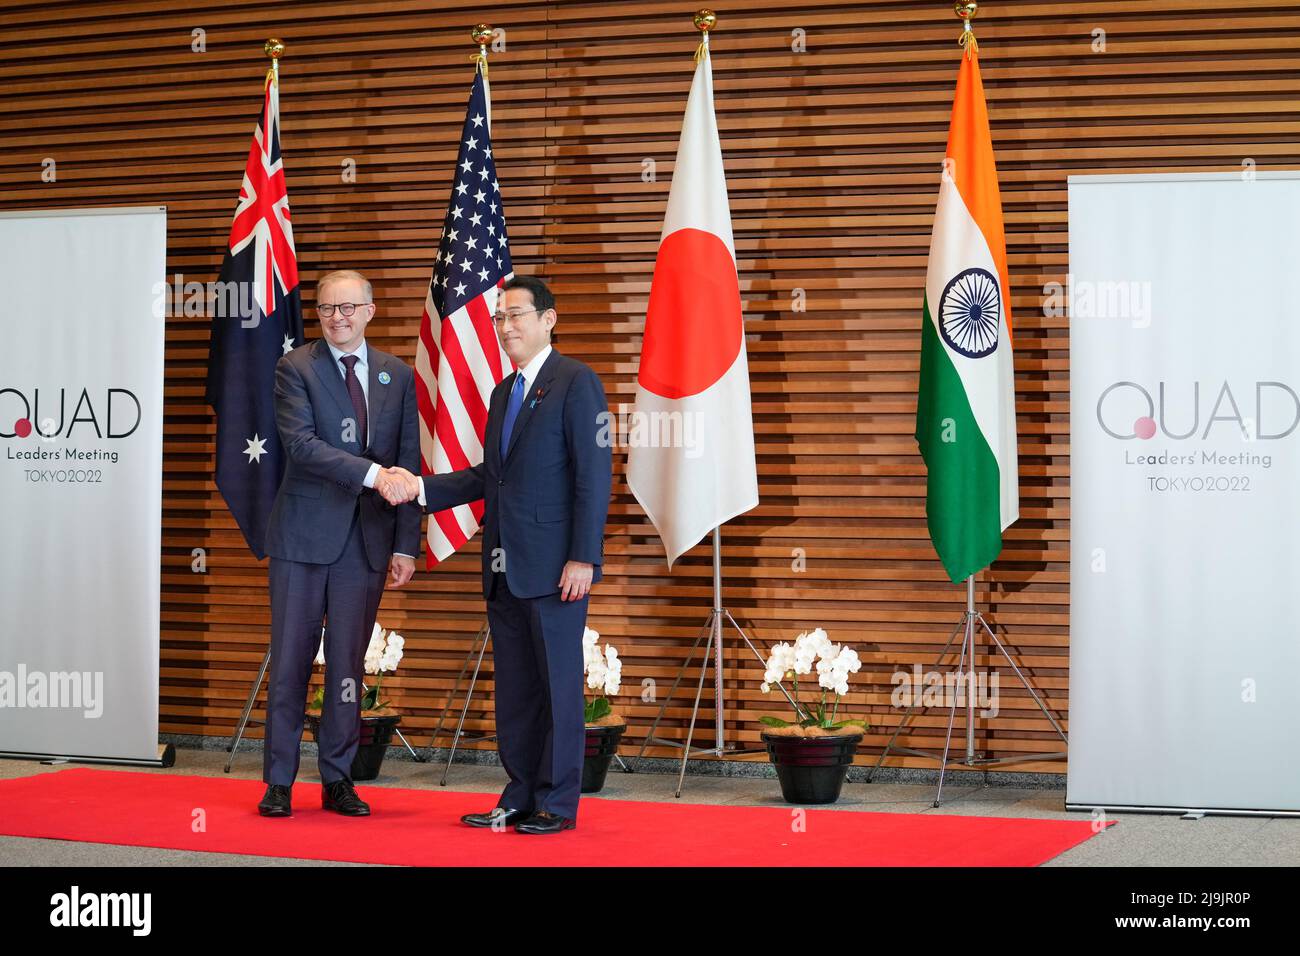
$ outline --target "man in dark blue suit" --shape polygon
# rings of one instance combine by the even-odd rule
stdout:
[[[470,825],[484,827],[513,825],[522,833],[556,833],[576,826],[584,753],[583,638],[590,586],[601,579],[603,533],[611,490],[612,459],[605,396],[600,379],[589,367],[554,350],[550,340],[557,317],[553,295],[540,279],[519,276],[506,282],[495,316],[498,337],[517,370],[502,380],[490,396],[482,463],[469,469],[420,479],[399,469],[389,472],[404,485],[394,502],[416,498],[430,513],[484,499],[482,580],[494,653],[496,727],[500,757],[510,779],[495,809],[461,818]]]
[[[419,468],[416,394],[412,369],[398,358],[367,345],[363,334],[375,311],[370,283],[359,273],[341,270],[322,277],[317,288],[317,308],[324,338],[286,353],[276,367],[276,420],[288,463],[270,518],[267,536],[272,627],[263,777],[268,786],[258,811],[268,817],[291,815],[291,788],[297,772],[308,682],[324,624],[326,671],[318,756],[323,808],[351,816],[368,816],[370,808],[357,796],[349,774],[359,740],[364,659],[388,572],[392,586],[399,587],[411,579],[419,546],[421,513],[415,504],[390,505],[392,477],[385,467]]]

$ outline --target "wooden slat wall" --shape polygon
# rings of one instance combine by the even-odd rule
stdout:
[[[371,340],[410,360],[445,203],[470,74],[468,27],[482,18],[507,29],[507,49],[492,56],[495,149],[517,270],[551,277],[560,299],[561,347],[600,372],[612,404],[631,402],[644,310],[696,40],[687,3],[508,3],[196,1],[179,13],[168,0],[4,4],[0,39],[0,206],[6,209],[166,203],[169,209],[169,270],[195,282],[216,278],[260,94],[265,36],[284,37],[283,143],[306,306],[314,304],[314,278],[333,267],[357,267],[373,278],[380,305]],[[858,647],[866,664],[848,709],[871,712],[874,725],[859,760],[873,759],[901,716],[889,703],[894,670],[930,665],[962,609],[963,590],[946,582],[924,531],[924,473],[912,437],[922,280],[959,50],[950,3],[753,0],[721,15],[713,46],[716,93],[745,302],[762,504],[724,529],[725,601],[755,639],[770,643],[817,624]],[[1055,3],[997,0],[976,21],[1004,200],[1013,290],[1023,518],[1009,531],[1003,559],[981,577],[977,594],[1057,713],[1068,711],[1068,356],[1065,318],[1043,315],[1043,284],[1066,277],[1066,176],[1077,173],[1295,168],[1300,161],[1298,7],[1250,0]],[[162,731],[229,735],[268,638],[265,572],[249,555],[211,480],[213,423],[202,399],[208,330],[202,318],[168,319],[164,480]],[[669,575],[657,540],[627,490],[620,451],[607,536],[607,577],[592,599],[591,624],[622,650],[626,692],[618,703],[638,744],[658,705],[641,699],[645,680],[663,695],[710,605],[710,551],[701,545]],[[414,741],[423,745],[482,616],[477,544],[384,601],[379,619],[409,638],[401,675],[385,681]],[[1000,714],[978,726],[980,747],[1001,756],[1052,749],[1050,729],[1005,672]],[[725,669],[730,740],[754,744],[761,712],[778,710],[760,692],[761,668],[732,646]],[[904,741],[932,746],[947,713],[928,712]],[[470,729],[491,727],[487,695],[470,711]],[[206,549],[207,573],[191,572],[192,549]],[[57,161],[57,182],[41,182],[45,158]],[[1063,762],[1028,762],[1019,769],[1061,771]],[[190,49],[196,28],[206,31],[206,53]],[[356,183],[340,178],[345,160],[356,161]]]

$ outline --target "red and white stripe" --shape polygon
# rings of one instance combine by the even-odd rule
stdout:
[[[507,274],[499,284],[445,317],[439,317],[431,295],[426,294],[415,365],[420,431],[422,470],[424,474],[441,474],[474,466],[483,461],[483,439],[491,390],[514,368],[498,339],[492,317]],[[429,515],[427,536],[430,567],[448,558],[476,533],[482,520],[482,501]]]

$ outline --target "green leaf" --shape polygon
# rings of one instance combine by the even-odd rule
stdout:
[[[600,697],[593,700],[585,701],[584,710],[584,723],[592,723],[603,718],[612,712],[612,707],[608,699],[604,697]]]
[[[767,726],[776,727],[786,727],[791,726],[790,722],[781,719],[776,717],[764,715],[759,718],[760,722]]]
[[[847,720],[842,720],[836,723],[827,725],[827,729],[840,729],[847,726],[854,726],[861,727],[864,732],[869,727],[869,723],[864,719],[849,719]]]

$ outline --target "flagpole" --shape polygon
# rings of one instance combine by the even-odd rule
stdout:
[[[471,38],[479,47],[479,52],[471,56],[471,60],[476,63],[476,70],[482,73],[486,79],[488,72],[488,57],[486,44],[493,34],[493,29],[489,24],[479,23],[471,29]]]
[[[268,77],[278,89],[278,72],[279,60],[286,48],[282,40],[273,36],[264,43],[264,52],[271,60],[271,66]]]
[[[715,658],[714,663],[715,727],[715,747],[720,753],[724,748],[724,726],[725,720],[723,700],[722,669],[723,664],[722,649],[722,616],[724,612],[722,601],[721,568],[721,526],[715,526],[713,533],[713,586],[714,598],[712,619],[714,635],[713,646]]]
[[[963,22],[963,31],[958,40],[958,44],[964,49],[968,58],[978,51],[978,43],[972,28],[971,21],[978,13],[978,3],[971,0],[957,0],[954,5],[954,12]]]
[[[1068,745],[1067,735],[975,605],[975,580],[976,570],[966,575],[966,602],[964,611],[936,662],[936,668],[942,665],[959,632],[963,634],[951,695],[945,740],[941,757],[923,750],[894,745],[923,698],[917,687],[912,688],[910,705],[864,781],[870,783],[890,752],[939,760],[938,785],[933,805],[939,807],[951,748],[958,697],[965,695],[966,757],[959,762],[967,768],[991,767],[1032,760],[1065,759],[1066,751],[1037,754],[1017,754],[1009,757],[993,758],[975,751],[976,690],[975,652],[977,635],[982,628],[1063,742]],[[978,11],[978,3],[959,0],[954,5],[954,14],[962,20],[963,30],[958,39],[965,59],[977,62],[978,45],[971,24]],[[1002,289],[1003,297],[1009,296],[1009,289]],[[1009,400],[1014,404],[1014,390]],[[927,467],[933,465],[927,458]]]
[[[271,655],[269,642],[256,678],[247,697],[229,747],[229,754],[224,769],[224,773],[230,773],[244,733],[250,721],[253,708],[269,668]],[[271,66],[264,81],[274,84],[278,91],[278,62],[285,49],[285,44],[278,37],[267,38],[264,44],[264,52],[271,60]],[[265,135],[270,136],[272,131],[266,130]]]
[[[648,747],[655,745],[681,749],[681,760],[675,796],[680,798],[688,759],[693,756],[730,757],[761,753],[765,749],[728,749],[726,744],[723,684],[723,640],[724,624],[730,624],[759,663],[765,665],[765,659],[723,603],[721,525],[712,528],[712,559],[713,599],[708,618],[702,625],[690,650],[661,705],[641,746],[638,757],[643,757]],[[700,653],[697,687],[684,742],[659,738],[657,731],[687,671],[695,661]],[[692,749],[692,741],[700,711],[707,672],[711,665],[714,671],[713,692],[715,713],[713,745]],[[702,9],[693,14],[693,26],[702,35],[695,53],[696,77],[698,81],[701,66],[708,66],[710,31],[716,26],[717,18],[712,10]],[[802,719],[806,715],[781,681],[774,684]],[[670,560],[681,555],[672,555],[673,548],[669,548]],[[708,643],[701,649],[700,645],[707,639]]]
[[[484,620],[469,648],[461,669],[450,690],[430,739],[426,755],[415,759],[430,762],[434,759],[437,740],[443,736],[443,729],[465,684],[463,703],[455,720],[440,781],[440,786],[446,786],[450,770],[461,742],[466,741],[478,742],[499,741],[494,727],[492,733],[467,732],[464,727],[473,698],[478,688],[482,664],[491,635],[489,623]],[[483,77],[486,119],[489,135],[491,128],[491,94],[488,79],[488,43],[494,35],[494,28],[488,23],[478,23],[470,30],[470,38],[479,50],[471,56],[477,74]],[[429,558],[432,565],[434,557],[431,543]],[[627,769],[618,753],[613,756]],[[432,517],[429,525],[432,533],[434,523]],[[453,551],[460,545],[452,544]],[[423,346],[417,345],[417,354]],[[431,318],[426,313],[424,320]]]
[[[724,713],[722,675],[723,660],[722,649],[722,619],[725,612],[722,601],[721,566],[721,525],[714,527],[712,545],[713,579],[712,640],[714,656],[715,738],[715,749],[720,754],[724,749]],[[701,9],[693,15],[693,24],[702,36],[696,54],[696,62],[709,55],[709,34],[717,22],[716,14],[708,9]],[[689,742],[686,749],[689,754]]]

